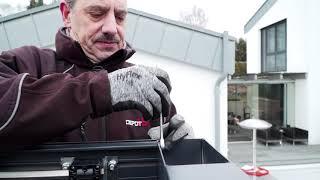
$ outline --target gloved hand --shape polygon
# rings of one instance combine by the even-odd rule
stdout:
[[[170,93],[172,88],[171,85],[171,84],[169,76],[167,72],[159,68],[155,67],[152,67],[140,65],[138,66],[147,70],[147,71],[154,75],[161,81],[166,85],[169,92]]]
[[[192,127],[188,124],[187,124],[182,116],[178,114],[175,114],[167,123],[163,124],[163,132],[165,144],[165,149],[169,149],[177,142],[183,139],[190,139],[194,138],[194,133]],[[148,132],[149,137],[152,139],[160,140],[160,126],[155,126],[157,127],[150,128]]]
[[[166,85],[156,77],[155,72],[151,73],[145,66],[133,66],[128,68],[120,69],[108,74],[109,81],[110,85],[111,97],[112,106],[114,111],[119,111],[131,109],[136,109],[140,111],[143,115],[146,120],[153,118],[154,119],[158,117],[161,112],[166,116],[169,112],[169,106],[171,102],[168,89]],[[164,70],[158,70],[159,72]],[[155,70],[157,69],[149,68]]]

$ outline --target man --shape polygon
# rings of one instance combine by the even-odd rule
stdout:
[[[60,2],[60,10],[62,14],[64,25],[56,34],[56,51],[48,49],[42,49],[32,46],[26,46],[1,53],[0,59],[0,146],[12,148],[17,146],[32,145],[47,142],[81,142],[136,139],[159,138],[159,120],[160,113],[168,117],[165,126],[166,143],[169,144],[180,139],[193,136],[191,127],[184,123],[182,116],[177,115],[174,107],[171,103],[169,93],[171,89],[170,81],[166,72],[160,69],[142,66],[136,66],[125,61],[133,55],[134,51],[129,44],[125,42],[124,31],[124,26],[127,13],[127,7],[126,0],[68,0]]]

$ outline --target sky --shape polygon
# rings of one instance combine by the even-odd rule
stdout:
[[[0,0],[0,4],[5,4],[3,3],[9,4],[14,7],[16,7],[18,5],[24,6],[28,6],[29,4],[29,0]],[[50,3],[53,1],[51,0],[44,0],[44,3]]]
[[[204,10],[206,15],[208,18],[208,22],[206,28],[216,32],[223,33],[224,31],[228,31],[229,35],[233,36],[237,38],[244,37],[244,26],[265,1],[266,0],[128,0],[128,7],[154,14],[171,19],[176,20],[180,20],[180,16],[181,12],[191,11],[194,5]]]
[[[170,19],[175,20],[181,20],[181,13],[186,13],[192,10],[193,6],[203,9],[208,19],[208,22],[205,28],[209,29],[213,31],[221,33],[228,30],[229,35],[233,36],[237,38],[244,37],[243,30],[245,25],[248,21],[265,1],[266,0],[128,0],[128,7]],[[22,9],[29,5],[29,0],[0,0],[0,15],[1,13],[1,4],[9,4],[15,8],[10,11],[17,11],[18,8]],[[44,3],[51,3],[53,0],[44,0]],[[5,14],[9,12],[3,13],[1,14]]]

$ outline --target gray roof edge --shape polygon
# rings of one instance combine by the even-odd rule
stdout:
[[[178,27],[179,28],[183,28],[194,32],[203,34],[220,39],[222,39],[225,41],[233,43],[236,41],[236,38],[229,35],[227,31],[226,31],[222,33],[218,33],[213,31],[190,25],[180,22],[168,19],[158,16],[150,14],[144,12],[129,8],[128,11],[130,14],[137,15],[138,17],[150,19],[156,21]],[[59,7],[59,3],[54,3],[54,4],[42,6],[25,11],[15,14],[0,18],[0,25],[9,21],[21,18],[22,17],[27,17],[34,14],[45,11],[54,9]],[[208,67],[205,67],[206,68],[219,72],[224,72],[226,67],[222,67],[222,69],[220,70]],[[204,67],[200,63],[199,65],[200,67]],[[229,52],[229,49],[225,49],[228,50]],[[193,65],[195,65],[194,62]],[[159,55],[161,54],[156,54]]]
[[[269,11],[277,1],[278,0],[266,0],[264,3],[256,12],[249,20],[245,25],[244,28],[244,32],[245,34],[250,31],[253,26]]]
[[[223,33],[220,33],[209,30],[202,28],[190,25],[180,22],[168,19],[158,16],[147,13],[137,10],[129,8],[128,7],[128,11],[133,14],[134,14],[148,18],[163,22],[169,24],[170,24],[184,28],[199,32],[213,36],[219,37],[223,38]],[[15,19],[30,15],[36,13],[59,7],[59,2],[48,5],[46,5],[34,8],[14,14],[3,17],[0,18],[0,23],[1,23]],[[236,37],[229,36],[229,40],[234,41],[236,41]]]
[[[128,12],[129,12],[136,15],[152,19],[158,21],[168,24],[181,27],[181,28],[190,29],[190,30],[206,34],[208,34],[208,35],[222,38],[223,37],[223,33],[220,33],[216,32],[206,29],[199,27],[194,26],[181,22],[169,19],[155,15],[140,11],[135,9],[129,8],[128,7]],[[228,37],[230,41],[236,41],[236,38],[232,36],[229,35]]]
[[[30,16],[28,15],[32,14],[48,10],[53,9],[59,7],[59,3],[52,3],[54,4],[40,6],[35,8],[33,8],[29,10],[24,11],[14,14],[6,16],[0,18],[0,23],[1,23],[15,19],[20,18],[26,16]]]

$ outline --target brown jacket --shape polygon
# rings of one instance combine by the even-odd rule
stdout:
[[[13,147],[17,145],[31,145],[46,142],[71,142],[117,140],[140,139],[148,138],[147,133],[148,130],[154,122],[145,121],[141,113],[136,110],[130,110],[119,112],[112,112],[111,99],[109,91],[109,85],[107,73],[122,68],[133,66],[125,61],[133,55],[135,51],[128,45],[125,49],[120,50],[105,60],[97,64],[93,64],[86,56],[78,43],[74,41],[64,33],[63,28],[58,31],[56,38],[56,51],[49,49],[42,49],[32,46],[26,46],[8,51],[4,52],[0,55],[0,146],[4,145],[8,147]],[[174,114],[176,109],[172,106],[170,114]]]

